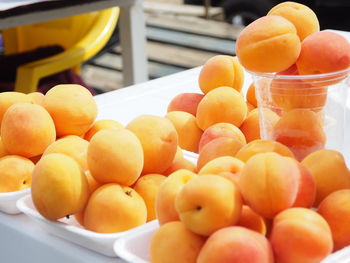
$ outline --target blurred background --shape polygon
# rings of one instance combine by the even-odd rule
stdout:
[[[212,56],[219,54],[235,55],[235,41],[240,31],[247,25],[256,19],[265,15],[275,5],[284,1],[268,0],[144,0],[144,9],[146,20],[146,28],[149,78],[154,79],[202,65]],[[118,25],[111,38],[106,45],[96,56],[84,63],[81,72],[81,79],[98,94],[123,87],[122,80],[122,68],[121,49],[119,45]],[[350,0],[300,0],[296,2],[307,5],[317,14],[322,29],[334,29],[350,31]],[[0,53],[2,47],[0,37]]]

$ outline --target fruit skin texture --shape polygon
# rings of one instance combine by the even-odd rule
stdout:
[[[287,146],[295,155],[296,159],[301,160],[306,156],[311,153],[315,151],[319,150],[323,148],[326,142],[326,136],[322,125],[321,118],[313,111],[306,109],[295,109],[285,113],[275,125],[272,134],[272,138],[277,141]]]
[[[221,228],[233,225],[238,221],[241,212],[242,204],[242,200],[237,186],[228,180],[219,176],[213,175],[203,175],[194,178],[183,187],[176,197],[175,206],[181,220],[188,229],[197,234],[205,236],[208,236]]]
[[[235,89],[239,92],[242,88],[244,79],[244,74],[243,69],[236,58],[231,56],[223,55],[218,55],[209,59],[203,66],[200,73],[199,78],[199,86],[203,93],[206,94],[210,91],[216,88],[224,86],[230,87]]]
[[[296,62],[298,70],[301,75],[315,74],[328,73],[346,69],[350,66],[350,45],[348,41],[343,37],[333,32],[324,31],[320,31],[304,39],[301,45],[301,50],[299,58]]]
[[[147,215],[147,209],[144,201],[142,198],[134,189],[116,184],[105,184],[94,192],[87,203],[84,214],[84,226],[86,229],[100,233],[113,233],[125,231],[146,223]]]
[[[52,153],[60,153],[65,154],[71,157],[76,160],[83,170],[83,171],[87,171],[88,170],[87,159],[87,152],[89,144],[89,142],[77,136],[70,136],[58,140],[54,142],[48,146],[43,154],[44,155],[46,155]]]
[[[311,210],[304,208],[293,208],[283,211],[274,218],[272,231],[270,236],[270,240],[274,253],[276,262],[285,263],[293,263],[297,262],[310,263],[318,263],[332,252],[333,245],[331,231],[329,226],[323,217]]]
[[[24,93],[16,92],[1,92],[0,95],[0,127],[1,127],[3,116],[9,107],[17,103],[31,103],[31,98],[25,94]]]
[[[144,156],[144,164],[142,172],[143,174],[156,173],[162,174],[172,164],[177,150],[178,140],[178,136],[175,128],[171,121],[165,118],[149,115],[143,115],[136,118],[129,123],[126,128],[133,132],[139,139],[142,145]]]
[[[205,242],[205,238],[201,236],[197,235],[186,228],[183,223],[179,221],[170,222],[161,226],[154,234],[151,239],[150,246],[150,257],[151,263],[195,263],[198,255],[201,249]]]
[[[256,95],[255,87],[254,83],[250,83],[252,84],[250,85],[246,94],[246,98],[248,103],[250,103],[255,109],[258,105]]]
[[[264,218],[257,213],[252,210],[249,206],[245,205],[243,205],[241,213],[239,220],[236,225],[244,227],[257,232],[263,235],[266,235],[267,229],[267,227]]]
[[[5,156],[8,155],[10,154],[6,151],[6,150],[3,144],[1,137],[0,138],[0,158]]]
[[[90,141],[94,134],[101,130],[113,128],[123,128],[123,127],[119,122],[112,120],[99,120],[95,122],[85,134],[84,137],[85,140]]]
[[[126,186],[129,186],[136,182],[140,175],[143,167],[143,153],[141,144],[137,137],[129,130],[120,128],[122,129],[114,129],[102,130],[93,136],[88,147],[87,160],[89,169],[93,177],[98,181],[102,183],[119,183]]]
[[[39,92],[31,92],[33,93],[28,93],[27,95],[30,99],[32,103],[37,104],[43,106],[44,96],[44,94]]]
[[[246,228],[235,226],[222,228],[209,237],[203,247],[197,259],[197,263],[226,263],[230,262],[241,263],[274,263],[273,256],[271,247],[267,239],[262,235]]]
[[[186,183],[187,183],[191,180],[196,177],[196,174],[188,170],[182,169],[169,175],[161,185],[158,191],[158,194],[156,200],[156,213],[160,226],[168,222],[175,221],[179,221],[179,217],[177,212],[175,208],[175,201],[176,197]]]
[[[205,165],[212,160],[219,157],[224,156],[235,156],[239,150],[244,146],[241,142],[234,138],[226,137],[221,137],[213,140],[204,146],[202,150],[199,155],[197,163],[197,170],[201,170],[204,165]]]
[[[64,84],[60,85],[57,85],[49,90],[46,94],[44,100],[43,105],[50,114],[55,123],[58,138],[67,135],[82,135],[89,130],[90,127],[94,122],[97,115],[97,106],[90,92],[82,86],[73,84]]]
[[[31,186],[31,179],[34,166],[33,162],[26,158],[19,156],[9,155],[4,157],[0,158],[0,193],[7,192],[12,192],[24,189]]]
[[[181,93],[174,97],[170,102],[167,109],[167,112],[176,111],[182,111],[187,112],[195,116],[196,116],[197,108],[200,101],[201,101],[204,96],[203,94],[195,93]]]
[[[158,174],[149,174],[143,176],[139,178],[134,187],[133,187],[136,192],[142,197],[145,202],[147,209],[147,222],[156,219],[156,200],[160,185],[163,183],[166,178],[165,176]]]
[[[181,148],[185,150],[197,153],[198,149],[199,142],[203,132],[197,125],[195,116],[189,113],[181,111],[174,111],[167,113],[165,117],[170,120],[173,124],[177,132],[178,136],[178,143]]]
[[[246,139],[244,135],[240,129],[234,125],[229,123],[216,123],[205,130],[202,135],[199,142],[199,153],[203,148],[203,147],[211,141],[217,138],[222,137],[229,137],[234,138],[242,142],[242,144],[246,144]]]
[[[279,72],[288,68],[295,63],[300,53],[301,45],[295,26],[286,19],[280,16],[269,15],[259,18],[243,29],[239,35],[236,44],[236,52],[240,62],[245,69],[256,72]]]
[[[48,112],[43,107],[39,105],[27,103],[18,103],[11,106],[6,112],[3,117],[1,128],[1,136],[2,142],[6,150],[10,154],[18,155],[29,158],[40,155],[45,151],[46,147],[55,141],[56,137],[56,133],[54,123]]]
[[[318,208],[317,212],[326,220],[329,225],[331,229],[334,243],[334,251],[336,251],[350,245],[350,189],[345,189],[334,192],[326,197],[321,203]]]
[[[65,216],[75,214],[81,212],[84,208],[88,198],[88,186],[86,178],[78,163],[72,158],[66,155],[58,153],[53,153],[42,157],[40,161],[35,166],[32,177],[32,191],[31,189],[33,203],[40,214],[44,217],[50,220],[57,220]]]
[[[242,95],[236,90],[226,86],[216,88],[206,94],[199,104],[197,110],[197,124],[203,131],[212,125],[221,122],[230,123],[238,127],[242,124],[247,114],[247,106]]]
[[[247,162],[241,173],[239,181],[239,186],[243,197],[246,204],[250,206],[254,211],[266,218],[271,219],[277,214],[285,209],[290,208],[294,204],[299,190],[300,176],[300,171],[294,161],[272,152],[255,155]]]
[[[273,7],[268,13],[268,15],[276,15],[281,16],[285,18],[291,22],[296,27],[297,33],[301,41],[310,35],[319,31],[320,27],[319,22],[315,13],[308,7],[302,4],[293,2],[283,2]]]
[[[333,192],[338,190],[350,188],[350,173],[346,165],[344,158],[341,153],[331,150],[321,150],[312,153],[306,157],[302,160],[301,164],[305,166],[312,175],[316,183],[316,199],[314,204],[317,208],[321,201]]]
[[[273,152],[277,153],[283,156],[288,157],[294,158],[294,157],[293,153],[289,150],[289,148],[282,144],[278,142],[276,142],[272,140],[254,140],[241,148],[237,153],[235,157],[243,161],[244,162],[246,162],[253,156],[260,153]]]

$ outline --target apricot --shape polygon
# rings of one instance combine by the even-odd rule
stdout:
[[[143,166],[143,155],[142,146],[138,138],[130,131],[121,127],[120,129],[113,129],[101,130],[93,136],[88,147],[87,157],[88,167],[93,177],[98,181],[102,183],[118,183],[127,186],[133,185],[140,176]]]
[[[257,101],[255,87],[254,83],[251,83],[247,91],[246,96],[247,102],[252,105],[252,106],[256,108],[258,104]]]
[[[147,222],[156,219],[156,199],[160,186],[164,181],[166,178],[165,176],[158,174],[149,174],[143,176],[139,178],[134,187],[133,187],[136,192],[142,197],[145,202],[147,209]]]
[[[300,184],[298,193],[294,204],[293,207],[297,207],[312,208],[316,198],[316,183],[314,178],[312,175],[305,166],[300,163],[294,159],[290,160],[294,160],[298,167],[301,176],[300,177]]]
[[[246,113],[249,113],[256,108],[257,107],[255,107],[249,103],[248,102],[246,103],[247,105],[248,112]]]
[[[204,96],[203,94],[195,93],[180,93],[171,100],[168,106],[167,111],[167,112],[176,111],[182,111],[187,112],[195,116],[196,116],[197,110],[198,105]]]
[[[142,198],[134,189],[116,184],[110,183],[112,184],[106,184],[95,190],[89,199],[84,212],[84,227],[89,230],[100,233],[114,233],[128,230],[146,223],[147,215],[147,209],[144,201]]]
[[[250,206],[254,211],[266,218],[272,218],[277,214],[282,211],[293,206],[294,204],[299,190],[300,174],[298,167],[295,162],[276,153],[270,152],[268,153],[262,153],[251,157],[242,170],[239,180],[239,184],[241,192],[246,204]]]
[[[177,195],[186,183],[193,179],[197,175],[189,170],[181,169],[169,175],[164,181],[158,190],[158,194],[156,200],[156,213],[160,226],[168,222],[175,221],[179,221],[179,217],[177,212],[175,208],[175,199]]]
[[[89,130],[90,127],[94,122],[97,115],[97,106],[90,92],[82,86],[74,84],[64,84],[60,85],[57,85],[49,90],[46,94],[44,100],[43,105],[50,114],[55,124],[58,138],[67,135],[82,135]]]
[[[17,92],[1,92],[0,95],[0,125],[1,127],[3,116],[8,108],[14,104],[19,103],[30,103],[31,101],[30,97],[23,93]]]
[[[165,117],[171,121],[175,128],[178,135],[178,144],[182,149],[193,152],[198,153],[198,148],[199,142],[203,132],[197,125],[195,116],[189,113],[181,111],[174,111],[167,113]]]
[[[273,263],[273,253],[270,245],[267,239],[262,235],[251,230],[237,226],[231,226],[219,230],[209,237],[201,250],[197,259],[197,263],[219,263],[234,262],[265,263]]]
[[[297,31],[297,33],[301,41],[310,35],[319,31],[320,27],[317,17],[313,10],[306,6],[302,4],[294,2],[283,2],[273,7],[268,13],[268,15],[274,15],[281,16],[293,23]]]
[[[84,208],[88,199],[88,186],[86,178],[78,163],[72,158],[64,154],[58,153],[52,153],[42,157],[35,167],[32,176],[32,185],[31,190],[33,203],[40,214],[44,217],[50,220],[57,220],[63,217],[81,212]]]
[[[178,136],[175,128],[171,121],[165,118],[149,115],[143,115],[134,119],[127,125],[127,129],[133,132],[139,139],[142,145],[144,156],[144,164],[142,172],[143,174],[152,173],[158,173],[162,174],[167,168],[169,168],[173,161],[176,153],[178,141]]]
[[[91,174],[89,171],[85,171],[85,175],[87,180],[88,186],[88,196],[90,197],[95,190],[102,186],[102,184],[97,181],[96,180]],[[83,222],[84,210],[82,210],[82,211],[74,215],[75,218],[79,224],[83,226]]]
[[[151,239],[150,244],[150,262],[155,263],[165,263],[163,262],[172,263],[195,263],[198,255],[201,249],[205,242],[205,238],[201,236],[194,233],[187,229],[183,223],[179,221],[170,222],[163,225],[155,232]]]
[[[257,213],[252,210],[249,206],[245,205],[243,205],[242,209],[241,214],[237,223],[236,226],[239,226],[244,227],[259,233],[263,235],[266,235],[267,229],[266,224],[264,218]]]
[[[291,67],[284,71],[277,73],[276,77],[271,81],[270,88],[270,95],[272,98],[273,103],[272,106],[280,108],[284,110],[291,110],[297,108],[302,108],[311,109],[315,111],[319,111],[325,105],[327,97],[327,88],[323,87],[315,87],[310,83],[314,82],[309,80],[304,80],[300,78],[296,78],[299,74],[296,64],[293,64]],[[283,77],[278,77],[281,75]]]
[[[350,245],[350,189],[344,189],[332,193],[325,198],[320,204],[317,211],[327,222],[330,227],[332,234],[334,246],[334,251],[336,251]]]
[[[94,135],[99,131],[101,130],[113,128],[123,128],[123,127],[119,122],[112,120],[98,120],[93,124],[89,130],[85,133],[84,138],[85,140],[90,141],[93,136]]]
[[[234,138],[242,142],[242,144],[246,144],[246,139],[244,135],[241,130],[234,125],[229,123],[216,123],[205,130],[202,135],[199,142],[199,152],[201,151],[206,144],[215,139],[221,137],[229,137]]]
[[[320,31],[309,36],[302,41],[300,55],[296,63],[300,75],[329,73],[346,69],[350,67],[350,44],[345,38],[338,34],[333,32],[324,31]]]
[[[172,173],[181,169],[185,169],[191,171],[195,173],[197,172],[197,168],[195,164],[188,160],[182,157],[183,158],[174,158],[174,160],[173,162],[167,170],[162,173],[165,176],[172,174]]]
[[[236,44],[236,53],[240,62],[245,69],[256,72],[278,72],[286,69],[296,62],[300,52],[301,44],[295,26],[289,21],[281,16],[269,15],[260,18],[251,23],[240,32]]]
[[[44,97],[45,97],[43,93],[39,92],[31,92],[33,93],[28,93],[27,95],[30,99],[31,102],[35,104],[37,104],[43,106]]]
[[[260,125],[259,115],[262,113],[262,121],[264,125],[264,129],[272,129],[276,123],[277,123],[280,118],[276,113],[266,108],[262,108],[264,109],[255,109],[250,112],[240,127],[241,131],[242,131],[248,143],[261,138]]]
[[[210,161],[216,158],[223,156],[230,156],[234,157],[237,153],[243,146],[243,144],[239,141],[234,138],[225,137],[221,137],[216,139],[215,139],[205,145],[199,155],[197,163],[197,170],[201,170],[202,167]]]
[[[199,86],[203,93],[206,94],[210,91],[219,87],[225,86],[233,88],[239,91],[242,89],[244,78],[244,74],[243,69],[236,58],[231,56],[223,55],[216,55],[208,60],[203,66],[200,72],[199,77]]]
[[[332,252],[333,244],[331,231],[329,226],[325,220],[318,214],[310,209],[302,208],[293,208],[283,211],[274,218],[272,232],[270,237],[270,241],[274,252],[276,262],[285,263],[293,263],[297,262],[310,263],[316,263],[320,262]]]
[[[230,156],[221,156],[223,157],[219,157],[212,160],[207,163],[199,170],[198,175],[202,175],[209,174],[219,175],[234,181],[234,182],[238,184],[238,182],[239,176],[244,167],[245,163],[244,163],[238,159]]]
[[[346,165],[344,158],[341,153],[332,150],[328,150],[324,149],[319,151],[314,152],[304,158],[301,163],[312,175],[316,183],[316,199],[314,205],[318,206],[322,200],[332,193],[338,190],[350,188],[350,173]]]
[[[283,156],[288,157],[294,158],[294,157],[293,153],[289,150],[289,148],[278,142],[276,142],[272,140],[254,140],[241,148],[237,153],[235,157],[243,161],[244,162],[246,162],[253,156],[260,153],[273,152],[277,153]]]
[[[310,110],[306,109],[295,109],[285,113],[275,125],[272,134],[272,139],[285,145],[294,153],[296,159],[301,160],[307,155],[324,147],[326,140],[326,136],[323,129],[322,125],[322,121],[318,115],[314,112]]]
[[[13,154],[23,156],[28,158],[40,155],[45,151],[46,147],[55,141],[56,135],[54,123],[48,112],[41,106],[29,103],[17,103],[8,108],[3,117],[1,128],[1,136],[2,142],[6,150],[9,154]]]
[[[8,152],[7,152],[0,136],[0,158],[5,156],[8,155]]]
[[[211,125],[222,122],[230,123],[238,127],[241,125],[245,118],[247,113],[247,106],[244,100],[242,95],[237,91],[229,87],[219,87],[207,93],[201,101],[198,106],[197,111],[197,123],[199,127],[203,130],[207,129]]]
[[[80,166],[83,170],[84,171],[88,170],[87,159],[87,154],[89,143],[89,142],[77,136],[70,136],[58,140],[54,142],[48,146],[43,154],[44,155],[46,155],[52,153],[62,153],[67,155],[71,157],[76,161],[77,161]]]
[[[4,157],[0,158],[0,193],[7,192],[12,192],[21,190],[30,187],[31,183],[32,173],[35,165],[29,159],[22,157],[14,155],[9,155]]]
[[[209,236],[213,233],[221,228],[233,225],[238,221],[241,212],[242,204],[241,196],[237,186],[226,179],[215,175],[201,175],[203,176],[198,176],[189,181],[181,190],[176,197],[175,204],[176,210],[181,220],[188,229],[197,234],[205,236]]]

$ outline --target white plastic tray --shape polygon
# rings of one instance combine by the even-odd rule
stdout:
[[[20,191],[4,193],[0,193],[0,211],[9,214],[18,214],[22,212],[17,208],[16,203],[18,200],[27,195],[30,193],[30,188],[25,188],[27,189],[20,190]]]
[[[85,229],[77,223],[73,216],[68,219],[65,218],[58,221],[50,221],[41,216],[35,208],[32,201],[31,195],[26,195],[17,201],[17,210],[22,212],[33,219],[45,230],[54,235],[84,247],[90,249],[107,256],[116,257],[116,255],[113,249],[114,242],[125,235],[130,235],[134,233],[142,233],[143,229],[148,229],[153,226],[158,226],[158,221],[156,220],[130,230],[113,234],[105,234],[93,232]],[[184,158],[196,164],[197,160],[197,154],[183,150]]]
[[[141,230],[132,233],[117,240],[114,245],[114,251],[119,257],[127,262],[132,263],[150,263],[149,254],[149,249],[150,241],[152,236],[159,226],[158,221],[155,221],[155,223],[146,226]],[[332,254],[322,261],[321,263],[350,263],[350,246],[347,247]]]
[[[127,235],[138,232],[142,233],[142,229],[151,227],[153,225],[158,225],[158,222],[155,220],[141,226],[123,232],[112,234],[103,234],[90,231],[83,228],[75,221],[73,217],[69,219],[63,219],[59,221],[50,221],[41,216],[35,208],[32,201],[31,195],[27,195],[19,200],[17,204],[18,209],[28,216],[36,221],[43,229],[52,234],[59,237],[107,256],[116,257],[116,255],[113,249],[114,242],[120,238]]]

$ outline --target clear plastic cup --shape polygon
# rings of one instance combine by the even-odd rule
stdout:
[[[346,107],[347,96],[350,85],[350,81],[349,77],[350,69],[331,73],[312,75],[282,75],[270,73],[260,73],[250,72],[253,76],[258,104],[259,112],[260,128],[261,138],[275,140],[284,144],[290,148],[298,160],[302,160],[307,155],[313,152],[324,148],[344,152]],[[278,115],[280,118],[270,118],[271,114]]]

